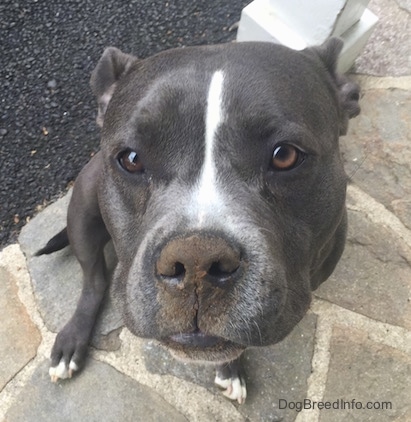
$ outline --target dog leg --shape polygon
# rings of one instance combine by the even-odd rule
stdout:
[[[81,368],[85,358],[89,341],[102,300],[108,284],[106,277],[106,269],[103,251],[105,245],[110,238],[100,214],[97,197],[97,183],[101,160],[98,153],[82,171],[76,181],[68,211],[68,232],[70,243],[83,271],[84,280],[81,295],[74,314],[57,336],[51,354],[51,366],[49,373],[53,382],[59,379],[70,378],[74,372]]]
[[[232,400],[237,400],[239,404],[243,404],[247,396],[246,385],[245,380],[241,373],[240,364],[240,357],[230,362],[226,363],[217,366],[216,371],[215,384],[224,389],[223,395]]]

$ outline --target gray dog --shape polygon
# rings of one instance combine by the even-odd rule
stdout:
[[[303,317],[310,304],[311,292],[330,276],[343,251],[346,233],[346,178],[337,141],[347,131],[348,119],[359,114],[359,88],[336,73],[336,63],[343,42],[332,38],[322,46],[297,52],[271,43],[241,43],[170,50],[142,60],[113,48],[106,49],[91,77],[91,85],[98,102],[98,122],[102,129],[101,149],[84,168],[77,179],[69,207],[67,228],[53,238],[38,254],[54,252],[70,243],[84,273],[84,286],[74,315],[57,336],[52,352],[51,380],[69,377],[83,365],[93,327],[108,284],[103,253],[104,245],[112,238],[118,261],[113,278],[113,291],[127,328],[137,336],[157,339],[181,359],[214,362],[217,367],[216,383],[225,389],[225,395],[241,403],[246,397],[245,383],[239,367],[239,356],[248,346],[266,346],[281,341]]]

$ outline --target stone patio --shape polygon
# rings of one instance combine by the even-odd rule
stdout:
[[[248,397],[246,403],[240,406],[225,399],[213,382],[214,371],[210,366],[178,363],[156,342],[137,339],[122,326],[121,318],[108,299],[102,320],[96,331],[86,368],[72,380],[52,384],[48,377],[49,355],[56,333],[72,314],[81,288],[80,269],[69,248],[49,256],[33,257],[33,253],[64,225],[69,195],[47,208],[25,226],[17,243],[0,251],[0,307],[2,318],[0,329],[0,420],[10,422],[25,421],[129,421],[133,420],[246,421],[411,421],[411,72],[410,1],[376,0],[368,6],[380,17],[380,26],[370,40],[364,53],[358,60],[355,77],[362,87],[362,114],[352,122],[349,134],[341,140],[341,147],[351,184],[348,189],[349,233],[344,255],[332,277],[316,291],[311,310],[286,340],[277,345],[261,349],[249,349],[243,357],[247,375]],[[358,409],[368,403],[374,409]],[[323,402],[314,408],[312,402]],[[299,411],[304,401],[307,408]]]

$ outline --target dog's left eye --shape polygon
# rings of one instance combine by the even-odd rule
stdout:
[[[130,173],[141,173],[144,169],[144,167],[136,152],[132,150],[126,150],[122,152],[118,155],[118,160],[120,164],[123,169]]]
[[[288,144],[282,144],[277,146],[274,150],[273,155],[271,161],[271,167],[275,170],[281,171],[290,170],[301,164],[305,157],[304,153],[297,148],[292,145]]]

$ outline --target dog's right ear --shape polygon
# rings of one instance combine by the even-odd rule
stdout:
[[[105,112],[115,90],[117,82],[127,73],[133,62],[139,59],[131,55],[126,54],[114,47],[107,47],[91,75],[90,83],[93,93],[96,95],[98,103],[98,109],[97,124],[101,127],[103,126],[104,116]]]

